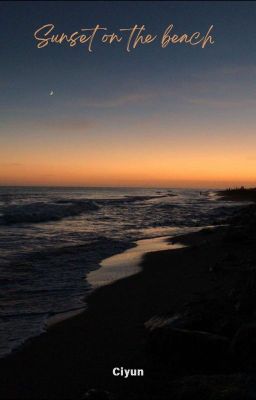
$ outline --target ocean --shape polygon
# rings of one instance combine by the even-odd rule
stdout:
[[[211,190],[171,189],[117,188],[71,188],[57,187],[53,188],[31,187],[0,187],[0,356],[4,356],[29,338],[39,334],[44,330],[49,320],[57,316],[86,308],[86,297],[93,288],[91,280],[86,278],[100,267],[102,261],[131,249],[141,240],[145,249],[149,250],[152,242],[154,250],[161,249],[161,241],[156,238],[175,236],[202,227],[225,223],[225,219],[233,214],[238,203],[219,201],[215,192]],[[97,279],[97,273],[94,277],[94,284]],[[116,267],[122,269],[122,263]]]

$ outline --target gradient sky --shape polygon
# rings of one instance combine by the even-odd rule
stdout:
[[[231,2],[110,2],[0,2],[0,57],[0,185],[156,186],[220,187],[230,185],[256,185],[256,43],[255,39],[256,3],[243,1]],[[205,48],[182,45],[172,46],[162,49],[157,41],[149,46],[141,46],[128,54],[123,44],[105,45],[95,40],[92,54],[88,52],[86,45],[74,46],[51,44],[40,50],[33,36],[36,29],[47,23],[55,24],[55,33],[70,33],[99,24],[108,28],[111,32],[137,24],[146,26],[149,33],[160,35],[170,23],[174,24],[175,33],[200,31],[205,34],[212,24],[215,44]],[[48,96],[52,89],[55,95]]]

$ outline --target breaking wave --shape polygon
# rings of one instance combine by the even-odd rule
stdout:
[[[112,199],[97,199],[93,200],[85,199],[82,200],[78,199],[63,199],[50,202],[36,201],[32,203],[18,204],[10,204],[5,206],[2,210],[2,214],[0,217],[0,222],[6,224],[29,223],[39,223],[53,221],[57,221],[69,217],[74,217],[90,211],[96,211],[103,205],[116,206],[120,205],[121,206],[125,204],[140,202],[165,197],[164,195],[158,195],[156,196],[126,196],[122,198]]]
[[[3,214],[1,218],[3,222],[7,224],[24,223],[36,223],[60,220],[64,218],[77,216],[83,213],[91,211],[95,211],[99,209],[99,207],[94,201],[88,200],[78,200],[74,201],[60,202],[52,203],[36,202],[28,204],[14,205],[7,206],[3,210]]]

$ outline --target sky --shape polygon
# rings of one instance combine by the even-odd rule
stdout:
[[[124,186],[167,187],[201,187],[256,186],[256,48],[255,35],[256,3],[243,1],[216,2],[212,1],[177,2],[173,1],[92,2],[19,2],[0,2],[0,185]],[[117,32],[121,28],[145,25],[146,32],[157,36],[157,40],[148,45],[140,45],[128,53],[125,40],[119,43],[103,44],[97,35],[90,53],[86,43],[70,47],[68,43],[50,43],[43,48],[37,48],[38,43],[34,37],[35,31],[47,24],[54,24],[53,34],[70,33],[99,25],[108,29],[107,33]],[[180,34],[199,31],[205,35],[211,25],[214,44],[204,48],[182,43],[161,48],[159,39],[169,24],[173,24],[173,33]]]

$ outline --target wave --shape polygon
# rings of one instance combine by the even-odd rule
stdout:
[[[4,285],[1,289],[0,332],[0,358],[6,355],[22,344],[28,339],[42,333],[53,318],[61,318],[66,313],[84,309],[86,305],[85,298],[91,293],[92,289],[86,278],[87,273],[100,267],[101,260],[124,251],[135,245],[128,240],[124,241],[115,240],[104,236],[97,236],[88,243],[75,245],[65,245],[58,248],[44,249],[32,253],[17,254],[0,273],[4,274],[9,274],[10,278],[9,284]]]
[[[105,199],[96,199],[97,204],[108,205],[113,206],[124,205],[132,203],[137,203],[151,200],[164,198],[170,196],[169,194],[165,194],[159,195],[160,194],[156,195],[142,195],[132,196],[128,195],[121,198]],[[171,196],[175,196],[177,195],[173,195]]]
[[[159,195],[157,196],[126,196],[122,198],[114,199],[98,199],[92,200],[86,199],[82,200],[78,199],[65,199],[55,200],[52,202],[47,202],[38,201],[27,204],[6,205],[2,210],[2,214],[0,217],[0,222],[6,224],[29,223],[37,223],[61,220],[64,218],[77,216],[83,213],[91,211],[95,211],[99,209],[101,205],[108,205],[112,206],[140,202],[157,198],[165,197],[167,195]]]
[[[120,206],[165,197],[169,195],[165,193],[166,194],[150,195],[126,196],[121,198],[105,199],[54,199],[50,202],[39,201],[35,201],[31,203],[15,204],[7,204],[1,208],[0,223],[5,224],[30,223],[39,223],[43,222],[56,221],[69,217],[73,217],[91,211],[96,211],[102,206]]]
[[[5,207],[2,211],[3,213],[1,217],[2,221],[7,224],[26,223],[36,223],[54,221],[60,220],[64,218],[76,216],[86,212],[99,210],[99,206],[93,201],[89,200],[75,200],[67,202],[58,202],[52,203],[36,202],[28,204],[16,205],[12,205]]]

